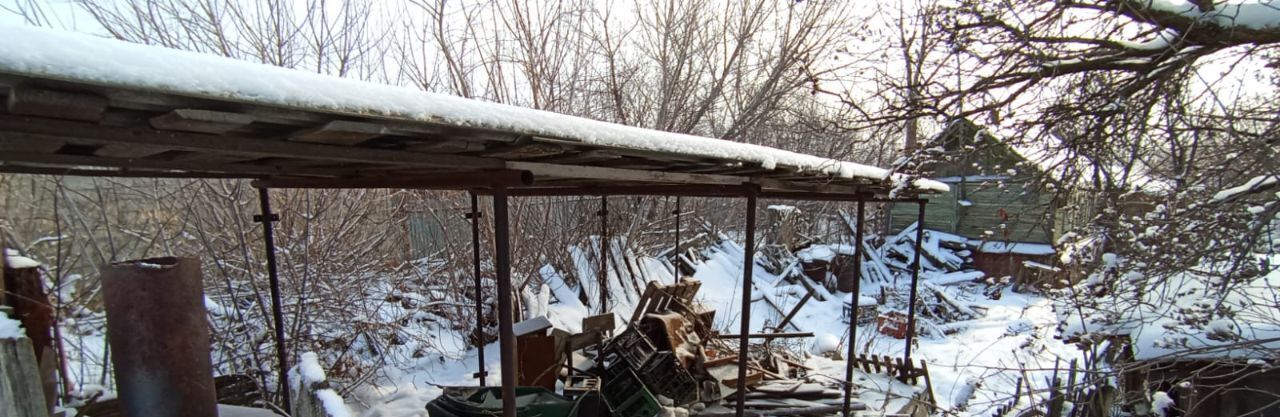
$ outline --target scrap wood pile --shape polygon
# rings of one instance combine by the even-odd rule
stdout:
[[[710,327],[715,314],[693,300],[702,283],[688,278],[668,287],[650,281],[624,330],[611,337],[612,324],[585,323],[600,316],[584,319],[583,333],[569,335],[549,325],[518,323],[519,379],[520,390],[519,415],[651,417],[661,415],[732,416],[736,408],[739,357],[737,335],[717,335]],[[817,382],[802,361],[770,341],[775,338],[805,336],[805,334],[777,334],[753,335],[747,363],[745,405],[749,415],[834,415],[840,412],[844,393],[837,385]],[[484,416],[502,412],[496,388],[448,388],[442,396],[426,406],[433,416]],[[553,338],[559,335],[554,351],[543,351],[533,358],[538,349],[526,341],[546,337]],[[553,393],[557,386],[563,387],[563,395]],[[865,406],[854,403],[854,410]]]
[[[651,282],[625,331],[604,343],[595,366],[603,384],[603,398],[619,416],[648,416],[664,407],[682,407],[693,415],[715,416],[733,412],[737,399],[739,353],[736,335],[716,335],[709,328],[715,313],[693,302],[701,283],[687,279],[671,286],[662,286]],[[746,408],[759,412],[775,413],[785,409],[789,415],[825,415],[837,411],[842,401],[841,390],[813,382],[805,375],[808,370],[799,359],[780,349],[773,349],[767,342],[748,349],[746,380]],[[751,335],[768,341],[773,335]]]
[[[900,338],[905,334],[905,329],[884,329],[885,323],[906,325],[902,316],[907,310],[913,263],[915,259],[916,229],[914,225],[884,239],[870,235],[862,244],[861,275],[855,268],[856,247],[852,243],[811,245],[794,252],[794,259],[789,260],[791,265],[780,273],[789,281],[802,283],[820,292],[845,293],[853,291],[853,281],[861,276],[858,315],[859,323],[877,322],[884,334]],[[950,333],[957,329],[947,324],[982,317],[985,309],[970,302],[980,293],[972,288],[958,288],[967,284],[979,283],[986,274],[973,268],[973,243],[962,237],[926,229],[920,252],[919,305],[917,334],[924,335]],[[845,322],[851,321],[852,305],[845,301]]]

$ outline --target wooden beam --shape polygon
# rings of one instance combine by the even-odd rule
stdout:
[[[253,186],[260,188],[324,189],[368,189],[375,188],[398,189],[453,189],[460,190],[478,188],[500,188],[532,185],[534,181],[533,175],[525,171],[500,170],[484,172],[464,172],[442,173],[426,176],[407,176],[401,175],[324,179],[266,179],[253,182]]]
[[[112,158],[93,156],[50,154],[41,154],[26,152],[0,152],[0,161],[16,163],[28,163],[63,166],[68,168],[79,167],[111,167],[129,169],[142,169],[207,173],[223,173],[258,176],[291,175],[348,176],[360,174],[359,172],[332,170],[315,170],[303,168],[239,164],[206,164],[190,162],[124,158]]]
[[[534,142],[526,144],[510,146],[505,146],[489,150],[479,153],[480,156],[491,157],[505,159],[531,159],[551,156],[563,154],[569,150],[564,147],[556,144]]]
[[[602,150],[598,149],[581,152],[561,155],[538,160],[538,162],[561,164],[588,164],[617,159],[623,157],[619,154],[609,150]]]
[[[389,134],[389,130],[384,126],[379,124],[341,120],[334,120],[320,126],[303,130],[290,135],[289,141],[334,145],[351,146],[381,136]]]
[[[43,153],[53,153],[60,149],[66,143],[58,140],[33,140],[29,138],[15,137],[11,135],[0,134],[0,151],[13,151]]]
[[[573,178],[654,183],[687,184],[706,184],[737,185],[746,182],[748,178],[705,174],[680,173],[660,171],[631,170],[627,169],[583,166],[562,165],[532,162],[510,161],[505,163],[507,169],[531,171],[536,177],[544,177]]]
[[[170,148],[128,144],[107,144],[100,147],[94,151],[94,155],[106,157],[121,158],[142,158],[167,152],[171,150]]]
[[[503,161],[495,159],[455,155],[436,155],[370,148],[335,146],[177,132],[162,132],[144,128],[132,128],[101,126],[87,123],[53,120],[41,118],[0,115],[0,132],[13,132],[28,138],[48,140],[69,140],[104,144],[123,143],[168,147],[177,150],[263,157],[279,157],[341,162],[350,162],[395,165],[479,169],[500,169],[504,167]],[[91,167],[97,164],[87,163]]]
[[[177,109],[163,115],[154,117],[149,120],[150,125],[156,129],[163,130],[218,134],[222,134],[248,125],[256,119],[252,116],[244,114],[196,109]]]
[[[89,169],[34,167],[15,165],[0,165],[0,172],[15,174],[96,177],[143,178],[164,178],[187,179],[204,178],[229,179],[260,178],[261,176],[237,174],[192,173],[188,172],[168,171],[114,169]]]
[[[101,120],[108,103],[106,99],[95,95],[49,90],[25,86],[15,86],[9,91],[6,104],[8,112],[12,114],[48,117],[53,118],[97,122]]]
[[[441,140],[437,141],[433,141],[415,142],[408,145],[403,149],[412,152],[435,153],[445,153],[447,154],[482,151],[485,149],[484,144],[480,142],[460,140]]]
[[[784,181],[771,178],[753,177],[749,180],[767,190],[793,192],[806,192],[826,194],[835,194],[850,195],[862,192],[868,189],[875,189],[884,192],[888,191],[889,187],[861,186],[853,186],[828,182],[810,182]]]
[[[510,196],[630,196],[681,196],[704,197],[740,197],[756,186],[749,185],[634,185],[632,186],[576,186],[525,188],[514,188],[507,191]],[[481,190],[477,190],[477,194],[487,194],[488,192]]]

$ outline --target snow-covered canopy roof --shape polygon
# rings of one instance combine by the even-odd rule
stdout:
[[[522,187],[628,185],[756,185],[765,190],[848,194],[854,192],[878,194],[946,191],[946,185],[931,180],[906,178],[876,167],[725,140],[645,129],[542,111],[264,65],[215,56],[32,27],[0,24],[0,92],[6,96],[8,113],[0,116],[0,171],[100,175],[289,178],[360,178],[358,185],[376,187],[379,179],[395,179],[403,187],[412,178],[437,178],[444,172],[463,178],[478,171],[526,172]]]

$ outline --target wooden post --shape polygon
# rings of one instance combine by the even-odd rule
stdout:
[[[30,339],[25,337],[18,338],[0,338],[0,415],[18,417],[49,417],[42,390],[40,375]],[[8,320],[1,312],[0,320]]]
[[[43,388],[47,409],[52,410],[55,403],[57,393],[56,376],[56,359],[53,335],[54,319],[54,309],[45,292],[39,264],[29,264],[9,265],[7,252],[4,257],[6,261],[3,270],[5,304],[13,308],[12,317],[22,324],[36,359]]]
[[[217,417],[216,398],[210,356],[210,339],[202,288],[203,284],[199,259],[166,257],[122,262],[103,267],[102,285],[107,317],[107,330],[121,403],[127,417]]]

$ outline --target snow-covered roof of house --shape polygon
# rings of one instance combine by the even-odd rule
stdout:
[[[537,110],[236,60],[229,58],[27,26],[0,24],[0,91],[7,97],[7,114],[0,115],[0,170],[11,172],[154,176],[224,176],[270,178],[403,178],[482,171],[515,171],[531,174],[538,186],[648,185],[663,184],[729,185],[756,184],[763,190],[878,194],[946,191],[946,184],[894,175],[886,169],[726,140],[646,129]]]

